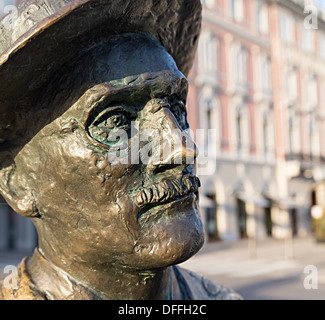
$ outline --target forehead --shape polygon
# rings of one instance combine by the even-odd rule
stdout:
[[[125,77],[138,75],[146,73],[151,73],[160,72],[164,70],[168,70],[173,73],[177,74],[181,74],[174,60],[157,40],[148,35],[142,34],[125,34],[114,37],[103,43],[99,47],[99,49],[93,51],[91,60],[93,72],[95,76],[104,78],[101,80],[110,81],[126,78]]]
[[[144,99],[176,95],[182,100],[186,99],[188,83],[185,77],[178,69],[174,60],[158,42],[154,39],[144,35],[133,34],[129,35],[118,36],[112,39],[99,50],[94,51],[90,60],[90,66],[89,70],[92,78],[92,84],[77,103],[76,108],[86,111],[92,109],[98,104],[102,104],[107,103],[113,100],[121,102],[125,101],[134,102]]]
[[[81,120],[86,123],[93,114],[110,106],[114,106],[116,104],[122,104],[135,112],[141,110],[148,101],[157,98],[173,97],[184,102],[186,101],[188,86],[188,82],[185,77],[174,73],[169,70],[153,73],[146,73],[135,76],[129,76],[122,79],[108,82],[97,85],[88,90],[73,107],[71,111]]]
[[[52,105],[49,109],[52,114],[51,119],[58,118],[70,111],[84,111],[90,108],[100,100],[112,96],[120,100],[143,96],[143,93],[155,96],[164,93],[168,94],[171,88],[180,87],[185,101],[187,90],[187,81],[183,74],[179,71],[173,58],[156,39],[144,34],[123,34],[97,44],[89,53],[80,60],[58,74],[52,81],[53,85],[43,94],[47,104]],[[40,108],[46,103],[41,102]]]

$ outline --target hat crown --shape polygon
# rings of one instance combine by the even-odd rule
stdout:
[[[0,150],[4,142],[18,138],[14,121],[16,113],[17,123],[25,110],[33,108],[34,102],[42,92],[54,75],[65,66],[71,65],[99,43],[105,43],[109,38],[120,34],[135,33],[140,33],[149,35],[156,39],[173,58],[179,70],[187,77],[192,65],[197,47],[201,24],[201,0],[46,0],[27,0],[10,14],[0,21],[0,77],[1,81],[0,92]]]

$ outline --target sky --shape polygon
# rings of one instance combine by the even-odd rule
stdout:
[[[315,3],[323,10],[325,10],[325,0],[314,0]]]

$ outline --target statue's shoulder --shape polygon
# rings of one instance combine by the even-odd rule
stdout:
[[[174,270],[184,296],[184,293],[189,299],[198,300],[241,300],[243,299],[239,294],[232,290],[222,286],[216,283],[209,279],[195,273],[186,269],[177,266],[173,266]]]
[[[17,269],[13,270],[4,280],[0,281],[0,300],[45,300],[44,296],[39,292],[30,277],[27,270],[26,262],[28,258],[24,258],[17,267]]]

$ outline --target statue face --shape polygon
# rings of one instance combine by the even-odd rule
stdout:
[[[24,147],[16,157],[16,188],[28,188],[42,217],[34,221],[39,233],[40,248],[53,260],[60,259],[66,263],[71,259],[98,267],[111,263],[140,269],[162,267],[185,260],[198,251],[203,243],[203,233],[201,221],[198,214],[198,180],[194,175],[192,164],[187,164],[196,157],[196,146],[184,132],[187,128],[185,101],[187,90],[187,81],[179,71],[170,55],[153,40],[142,36],[115,38],[109,52],[102,51],[89,57],[92,72],[86,76],[92,84],[74,105],[67,107],[65,112],[39,131]]]

